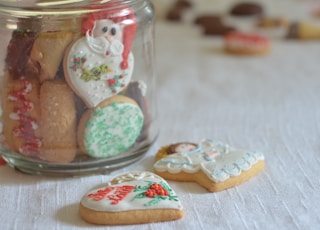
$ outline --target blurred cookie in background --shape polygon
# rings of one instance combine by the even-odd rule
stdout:
[[[225,35],[223,40],[224,42],[224,48],[226,52],[230,54],[241,55],[264,55],[270,52],[271,48],[271,40],[268,38],[264,36],[254,33],[232,32]]]
[[[236,3],[230,6],[230,8],[225,18],[226,23],[231,26],[235,27],[238,30],[244,32],[253,32],[256,24],[259,19],[264,16],[265,12],[264,6],[262,4],[254,2],[239,2],[241,3]]]
[[[168,11],[166,15],[166,19],[170,21],[179,21],[183,20],[184,17],[188,9],[190,9],[194,6],[193,5],[190,1],[186,0],[176,0],[176,1]]]
[[[262,5],[258,3],[252,2],[240,2],[242,3],[237,3],[232,6],[230,10],[230,15],[242,17],[253,16],[262,16],[264,13],[264,9]]]
[[[286,36],[287,39],[309,40],[315,40],[320,39],[320,26],[310,22],[303,21],[301,22],[295,22],[290,25]]]
[[[205,35],[214,35],[218,36],[225,35],[225,34],[236,30],[235,27],[229,26],[224,23],[220,15],[210,14],[203,14],[205,15],[200,15],[195,18],[194,23],[195,24],[201,27],[202,27],[203,33]]]
[[[257,21],[256,27],[256,31],[261,34],[267,36],[271,38],[285,38],[286,35],[290,24],[289,20],[283,17],[272,17],[264,16]]]

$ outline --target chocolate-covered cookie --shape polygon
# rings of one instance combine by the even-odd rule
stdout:
[[[236,31],[235,27],[222,25],[210,25],[212,26],[205,27],[203,32],[204,32],[205,35],[215,35],[219,36],[220,35],[222,36],[230,32],[232,32]]]
[[[209,15],[211,14],[206,15],[206,14],[204,15],[200,15],[195,18],[194,23],[194,24],[198,25],[202,25],[217,24],[222,24],[222,21],[220,16],[218,15],[213,15],[215,14]]]
[[[190,1],[186,0],[177,0],[173,5],[169,11],[167,12],[166,19],[170,21],[181,21],[184,13],[185,11],[186,10],[192,7],[192,3]]]
[[[168,21],[181,21],[182,17],[182,10],[178,8],[174,8],[170,9],[167,13],[166,18]]]
[[[263,15],[264,13],[263,7],[260,4],[252,2],[244,2],[236,4],[231,8],[230,13],[231,15],[236,16],[255,16]]]
[[[233,31],[235,31],[235,28],[224,24],[219,15],[201,15],[197,17],[196,17],[194,21],[195,24],[200,26],[204,29],[203,30],[204,35],[217,35],[217,36],[226,34],[227,33]]]

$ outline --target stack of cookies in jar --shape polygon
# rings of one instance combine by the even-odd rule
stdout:
[[[132,148],[138,143],[147,138],[148,120],[146,109],[146,84],[142,81],[133,81],[134,57],[131,50],[137,27],[137,22],[132,9],[124,5],[113,9],[93,10],[81,18],[73,18],[54,28],[42,28],[41,19],[33,18],[20,20],[12,34],[7,50],[4,73],[2,80],[3,88],[1,96],[3,134],[4,138],[2,145],[7,151],[24,156],[49,162],[60,163],[72,162],[79,155],[85,155],[91,158],[109,158],[115,156]]]

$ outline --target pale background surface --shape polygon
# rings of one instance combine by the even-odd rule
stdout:
[[[0,189],[3,200],[0,204],[0,229],[149,229],[275,229],[318,229],[320,225],[320,156],[320,41],[305,42],[274,39],[272,53],[263,57],[241,57],[227,55],[222,50],[222,43],[220,39],[203,37],[200,32],[189,23],[172,24],[159,20],[156,33],[157,45],[157,58],[159,118],[161,123],[161,133],[156,143],[142,159],[124,169],[112,172],[111,175],[97,175],[75,178],[56,178],[38,177],[22,174],[6,166],[0,167]],[[155,152],[163,145],[180,141],[199,141],[203,138],[215,138],[234,146],[262,151],[265,155],[267,165],[261,174],[237,187],[217,193],[209,193],[203,188],[193,183],[169,182],[180,197],[185,210],[184,218],[177,221],[122,227],[102,227],[90,225],[81,220],[78,214],[78,204],[81,198],[89,189],[106,182],[114,175],[127,170],[151,170]],[[290,1],[296,4],[288,8],[284,0],[278,11],[282,10],[293,18],[295,14],[300,18],[307,17],[306,9],[310,7],[311,1]],[[222,10],[227,8],[225,1],[208,1],[196,1],[199,12],[209,8]],[[273,9],[271,1],[263,1],[268,3],[268,10]],[[216,9],[212,2],[218,3]],[[210,4],[205,7],[204,2]]]

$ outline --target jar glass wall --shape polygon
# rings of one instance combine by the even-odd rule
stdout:
[[[64,4],[72,1],[65,1],[62,6],[53,1],[26,1],[24,6],[18,6],[10,1],[0,7],[0,36],[1,130],[1,153],[8,164],[24,172],[35,174],[58,175],[75,175],[96,172],[105,172],[113,168],[122,167],[139,159],[154,141],[158,133],[156,95],[156,81],[154,61],[154,14],[152,5],[149,0],[128,0],[91,1]]]

